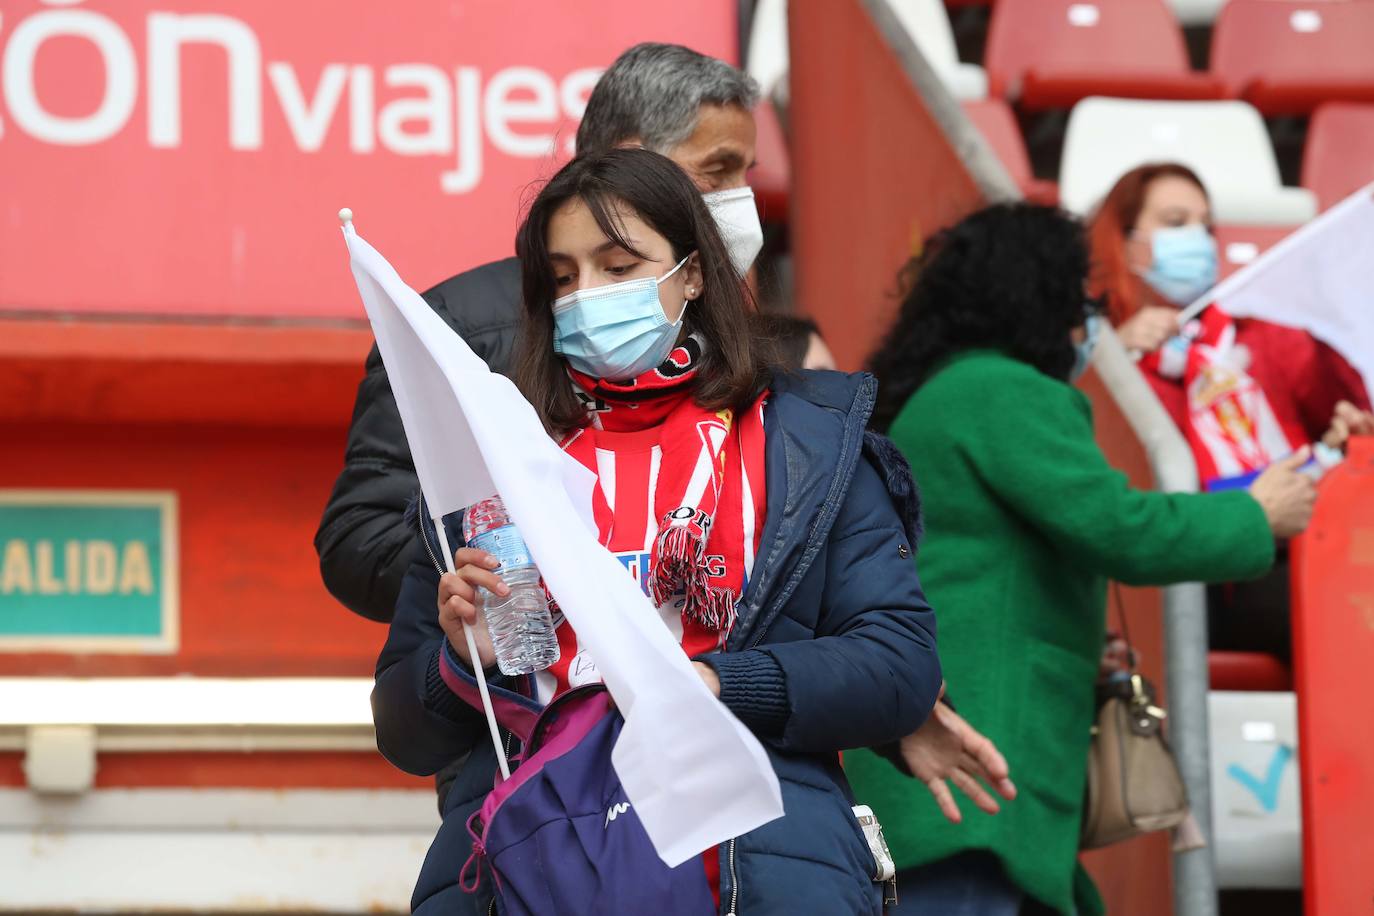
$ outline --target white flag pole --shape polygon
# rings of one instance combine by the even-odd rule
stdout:
[[[495,752],[503,779],[509,779],[510,775],[508,763],[500,737],[499,728],[491,701],[487,682],[472,629],[464,622],[463,628],[470,659],[469,663],[477,682],[486,718],[488,723]],[[442,518],[435,518],[434,523],[448,572],[455,573],[453,553],[448,541]]]
[[[499,727],[491,700],[488,685],[471,628],[465,623],[463,627],[470,660],[470,664],[477,682],[485,716],[488,724],[496,756],[503,779],[510,779],[509,766],[501,740]],[[442,517],[434,517],[434,522],[444,559],[446,569],[450,573],[455,573],[453,552],[448,542]],[[353,214],[350,208],[342,208],[337,214],[347,233],[352,231]],[[374,322],[374,334],[381,334]]]

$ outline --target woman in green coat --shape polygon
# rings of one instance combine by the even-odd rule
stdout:
[[[1108,464],[1094,439],[1089,400],[1069,383],[1086,367],[1098,319],[1084,292],[1089,261],[1078,224],[1055,210],[1018,204],[990,206],[937,236],[919,259],[896,326],[871,362],[882,384],[875,418],[909,459],[921,487],[927,533],[920,549],[923,580],[938,616],[942,662],[952,701],[1003,751],[1015,775],[1019,794],[999,815],[948,823],[918,782],[869,751],[845,754],[846,770],[860,801],[871,806],[883,823],[899,870],[899,906],[891,912],[970,916],[1101,912],[1101,902],[1076,865],[1095,683],[1104,641],[1107,579],[1138,585],[1243,579],[1262,574],[1273,561],[1275,536],[1290,536],[1305,526],[1315,495],[1311,481],[1296,472],[1301,455],[1265,473],[1249,491],[1180,495],[1134,489]]]

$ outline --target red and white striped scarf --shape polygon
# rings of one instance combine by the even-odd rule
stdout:
[[[734,623],[736,606],[752,563],[760,526],[758,507],[763,505],[764,456],[763,395],[738,416],[733,410],[709,411],[696,404],[693,394],[701,347],[694,337],[673,351],[662,366],[623,383],[594,379],[569,370],[571,377],[589,406],[590,425],[567,436],[561,446],[589,470],[599,474],[596,441],[597,430],[620,432],[658,427],[661,458],[654,487],[653,510],[659,521],[648,570],[649,593],[660,606],[678,594],[684,597],[683,618],[726,634]],[[599,478],[592,504],[602,543],[610,545],[615,519]]]
[[[1283,424],[1275,413],[1267,394],[1247,370],[1250,357],[1245,347],[1237,343],[1237,324],[1219,308],[1211,306],[1184,328],[1182,335],[1141,360],[1141,368],[1165,378],[1181,378],[1187,400],[1188,424],[1184,431],[1195,457],[1202,483],[1238,476],[1262,469],[1289,454],[1307,438],[1300,423]]]

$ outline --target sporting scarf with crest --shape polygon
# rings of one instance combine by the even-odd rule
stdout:
[[[701,408],[692,397],[701,355],[701,341],[690,337],[659,367],[630,380],[613,383],[568,370],[590,413],[589,425],[566,436],[561,446],[586,468],[598,474],[597,433],[601,430],[616,432],[658,428],[661,457],[653,486],[653,511],[659,523],[647,574],[650,595],[660,607],[676,596],[683,597],[683,618],[727,634],[735,621],[735,609],[758,546],[764,501],[764,455],[763,394],[745,412]],[[610,544],[616,520],[599,482],[593,497],[593,508],[602,544]]]
[[[1237,324],[1222,310],[1212,305],[1183,328],[1181,334],[1141,360],[1141,368],[1165,378],[1181,378],[1187,398],[1188,424],[1184,431],[1195,457],[1200,479],[1205,485],[1258,471],[1291,453],[1306,437],[1300,422],[1282,423],[1263,387],[1248,373],[1250,357],[1248,349],[1237,341]]]

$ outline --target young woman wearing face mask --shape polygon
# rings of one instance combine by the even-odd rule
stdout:
[[[542,189],[518,234],[525,310],[517,360],[517,384],[566,451],[598,476],[593,506],[602,542],[634,575],[710,690],[762,740],[779,777],[786,816],[688,862],[703,912],[881,914],[883,896],[837,755],[844,749],[895,741],[923,723],[942,688],[933,619],[911,560],[917,509],[907,466],[864,434],[877,387],[871,376],[775,371],[747,327],[746,291],[702,197],[676,165],[651,151],[624,149],[569,163]],[[380,747],[399,767],[423,774],[469,751],[414,894],[415,913],[486,912],[490,885],[467,897],[455,884],[471,845],[463,823],[492,784],[495,765],[480,712],[457,700],[444,681],[472,665],[460,627],[465,620],[477,629],[480,659],[496,690],[520,687],[497,672],[474,587],[504,590],[485,553],[465,547],[456,551],[456,575],[417,565],[408,575],[379,669],[373,703]],[[544,703],[573,686],[598,682],[597,667],[565,620],[556,625],[561,659],[525,684],[526,693]],[[568,912],[583,912],[586,901],[568,901]]]
[[[1108,313],[1125,347],[1144,355],[1141,366],[1160,399],[1182,429],[1186,427],[1188,407],[1182,372],[1187,344],[1179,335],[1177,312],[1213,288],[1218,278],[1218,251],[1212,232],[1209,200],[1200,179],[1188,168],[1174,162],[1141,166],[1123,175],[1104,199],[1090,229],[1095,264],[1094,291],[1105,297]],[[1374,434],[1374,420],[1368,395],[1357,372],[1332,348],[1301,330],[1252,319],[1235,319],[1235,341],[1249,353],[1245,370],[1263,390],[1288,441],[1295,446],[1319,440],[1339,448],[1350,434]],[[1195,334],[1230,321],[1212,309],[1190,333]]]
[[[957,709],[997,744],[1016,769],[1019,796],[992,819],[965,806],[963,823],[949,825],[916,784],[870,752],[847,753],[844,765],[857,794],[883,817],[899,873],[899,904],[892,913],[955,913],[984,916],[1038,912],[1100,913],[1100,900],[1076,864],[1094,693],[1105,629],[1105,591],[1108,578],[1136,585],[1256,577],[1273,562],[1275,534],[1291,534],[1304,525],[1312,503],[1312,485],[1287,465],[1270,471],[1248,493],[1174,494],[1136,490],[1108,463],[1095,442],[1089,401],[1071,382],[1088,365],[1098,307],[1085,296],[1088,256],[1079,224],[1052,209],[1022,205],[993,205],[932,238],[908,273],[909,288],[894,326],[870,363],[881,384],[874,420],[909,459],[921,487],[927,529],[920,552],[923,583],[939,612],[941,657]]]

